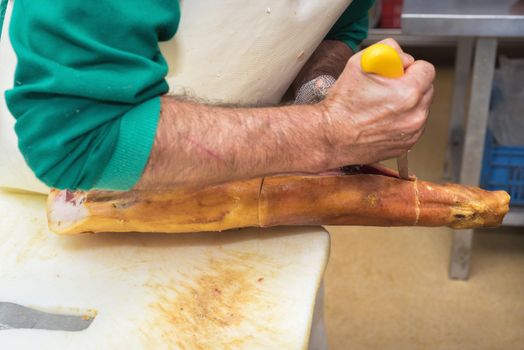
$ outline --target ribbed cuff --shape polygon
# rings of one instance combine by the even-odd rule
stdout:
[[[357,42],[353,40],[343,40],[344,43],[352,50],[353,54],[358,52],[360,48],[360,42]]]
[[[123,116],[121,121],[118,141],[113,155],[95,186],[96,189],[129,190],[137,183],[140,178],[149,158],[154,141],[160,114],[160,97],[156,97],[143,103],[129,111]]]

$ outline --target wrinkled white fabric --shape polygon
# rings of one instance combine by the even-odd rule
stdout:
[[[247,5],[245,0],[181,0],[182,15],[179,29],[174,39],[160,45],[169,65],[168,81],[171,95],[188,95],[214,102],[233,103],[253,105],[278,103],[300,69],[338,18],[351,2],[351,0],[274,0],[252,1]],[[0,47],[0,186],[37,192],[46,193],[47,189],[33,174],[26,164],[17,147],[17,139],[13,129],[14,119],[7,110],[4,94],[13,84],[16,59],[7,35],[13,0],[9,0]]]
[[[352,0],[279,0],[251,1],[247,7],[245,0],[215,1],[211,0],[183,1],[180,27],[174,39],[161,47],[170,64],[170,70],[168,76],[172,94],[187,94],[213,101],[254,105],[278,103],[300,69],[336,21]]]

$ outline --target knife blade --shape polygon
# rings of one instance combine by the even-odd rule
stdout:
[[[48,313],[15,303],[9,302],[0,302],[0,330],[15,329],[33,329],[56,330],[69,331],[73,332],[85,330],[91,325],[96,315],[88,312],[84,315],[75,315]]]
[[[408,159],[408,155],[407,153],[403,155],[397,158],[396,158],[399,175],[402,179],[410,180],[409,175]]]

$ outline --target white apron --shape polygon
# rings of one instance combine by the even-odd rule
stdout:
[[[300,69],[352,0],[249,0],[181,0],[182,17],[176,37],[160,46],[169,64],[168,80],[172,96],[184,94],[214,102],[251,104],[277,104]],[[0,43],[0,187],[4,187],[46,193],[47,189],[33,174],[26,164],[17,147],[17,139],[13,129],[15,120],[7,110],[4,93],[13,86],[16,58],[8,38],[8,28],[14,0],[9,0]]]

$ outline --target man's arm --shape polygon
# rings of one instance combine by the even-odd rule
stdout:
[[[413,62],[411,57],[403,53],[396,43],[390,39],[384,42],[395,47],[402,56],[407,73],[399,79],[390,79],[363,73],[360,68],[360,52],[351,58],[325,100],[318,104],[267,108],[224,108],[191,103],[167,97],[163,98],[160,122],[148,164],[136,188],[153,189],[190,185],[199,186],[278,173],[301,172],[315,172],[344,165],[370,163],[398,156],[410,149],[422,134],[433,92],[434,69],[429,63],[421,61]]]
[[[203,185],[238,179],[282,173],[297,172],[315,172],[326,168],[329,164],[325,158],[326,150],[325,136],[322,132],[324,113],[320,106],[292,106],[268,108],[229,108],[210,106],[183,101],[170,97],[163,97],[162,102],[162,110],[154,145],[146,168],[137,188],[158,188],[185,185]]]

